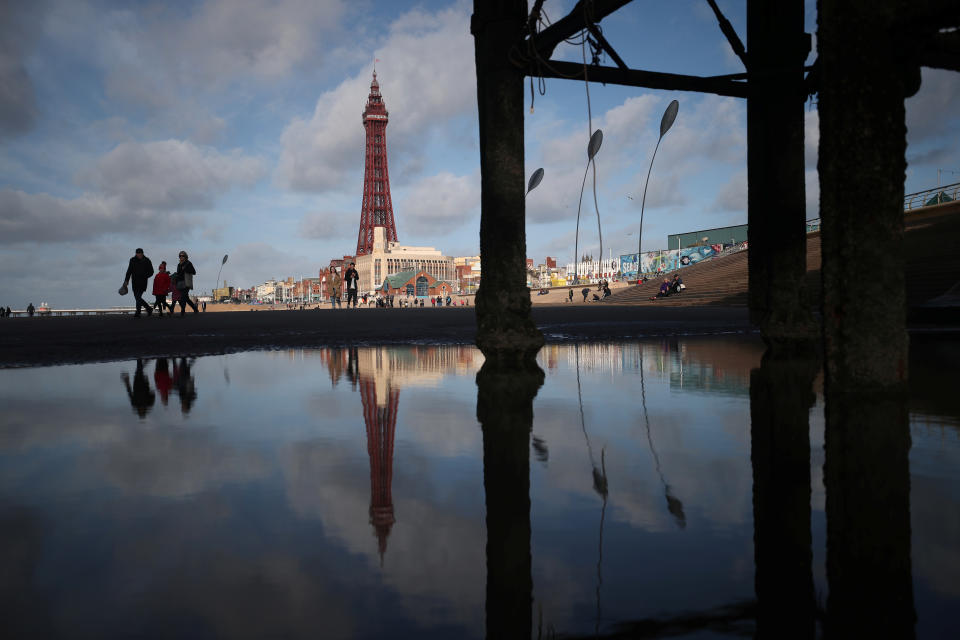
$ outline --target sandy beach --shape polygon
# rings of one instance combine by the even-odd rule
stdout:
[[[250,350],[339,345],[402,344],[418,343],[471,344],[475,341],[475,307],[415,308],[372,308],[330,310],[329,305],[302,311],[269,311],[265,309],[224,313],[226,306],[213,312],[214,305],[208,305],[206,313],[138,318],[126,315],[13,318],[0,321],[0,364],[2,368],[117,360],[168,355],[204,355]],[[549,342],[580,340],[621,340],[657,336],[752,332],[747,309],[740,307],[647,308],[590,303],[564,303],[535,305],[531,314]]]

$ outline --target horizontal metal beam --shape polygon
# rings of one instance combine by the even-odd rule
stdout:
[[[601,66],[587,66],[588,80],[601,83],[654,89],[687,91],[743,98],[747,97],[747,83],[720,78],[712,78],[674,74]],[[525,73],[537,77],[566,79],[584,79],[584,64],[550,60],[538,65],[532,62]]]
[[[549,59],[557,45],[564,40],[578,33],[587,27],[587,23],[597,23],[606,16],[632,1],[633,0],[594,0],[590,2],[580,0],[573,8],[568,15],[554,23],[530,39],[528,43],[537,51],[540,58]]]

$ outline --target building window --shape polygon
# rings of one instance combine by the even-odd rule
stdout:
[[[421,276],[416,279],[416,295],[419,297],[424,297],[428,296],[429,292],[429,280],[425,276]]]
[[[414,285],[410,284],[406,284],[406,295],[411,296],[415,295],[415,289]]]

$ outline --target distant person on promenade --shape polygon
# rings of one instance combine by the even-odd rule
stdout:
[[[29,317],[31,317],[34,315],[35,309],[34,305],[30,302],[27,307],[26,311],[27,311]]]
[[[146,309],[148,317],[152,314],[152,310],[151,305],[143,300],[142,295],[147,289],[148,280],[154,273],[153,265],[149,258],[145,256],[143,248],[136,248],[134,257],[130,258],[123,282],[124,288],[129,282],[132,286],[132,289],[136,304],[136,308],[134,317],[139,318],[141,314],[141,306]]]
[[[181,317],[184,317],[186,305],[189,305],[193,309],[194,313],[199,313],[199,309],[197,305],[190,297],[190,291],[193,287],[193,278],[196,274],[196,270],[188,258],[187,251],[180,251],[178,256],[179,262],[176,272],[175,285],[179,290],[180,296]]]
[[[581,291],[581,293],[583,297],[583,302],[587,302],[588,294],[589,296],[590,291],[588,287],[584,287]]]
[[[327,292],[333,310],[340,304],[341,286],[341,280],[336,268],[337,267],[332,267],[330,275],[327,280]]]
[[[11,309],[8,305],[5,310],[6,317],[10,317],[12,313]]]
[[[359,278],[359,274],[355,267],[355,263],[351,261],[349,267],[346,271],[343,278],[344,283],[347,293],[347,308],[351,308],[351,299],[353,304],[353,308],[357,308],[357,299]]]
[[[572,303],[573,302],[574,294],[572,287],[568,292],[568,302]]]
[[[158,271],[154,278],[153,287],[152,291],[155,298],[154,310],[158,311],[158,316],[162,318],[164,307],[168,307],[172,315],[173,311],[173,305],[166,302],[166,295],[170,290],[171,280],[169,272],[166,269],[166,262],[162,261],[159,266]]]

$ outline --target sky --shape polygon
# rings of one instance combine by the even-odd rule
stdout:
[[[473,2],[433,0],[200,0],[189,2],[111,2],[104,0],[10,0],[0,3],[0,302],[15,309],[47,301],[53,308],[100,307],[130,303],[116,293],[135,247],[143,247],[156,268],[163,259],[172,267],[178,250],[187,250],[197,270],[197,292],[210,291],[226,254],[220,280],[244,288],[272,279],[312,277],[331,260],[355,253],[363,182],[363,112],[375,65],[389,117],[387,145],[394,215],[400,244],[436,247],[452,257],[479,254],[480,184],[474,43],[468,28]],[[527,256],[539,264],[550,255],[563,264],[573,261],[577,213],[591,130],[602,129],[604,142],[596,157],[596,209],[590,172],[582,202],[579,252],[600,256],[599,217],[605,257],[636,251],[644,183],[657,140],[661,115],[671,100],[680,101],[678,119],[659,145],[646,195],[642,235],[643,251],[665,248],[668,234],[746,223],[746,107],[744,99],[591,84],[588,93],[583,81],[549,79],[525,88],[526,174],[543,166],[545,179],[527,198]],[[698,75],[738,73],[744,70],[720,31],[706,0],[633,2],[600,23],[606,37],[631,68]],[[939,168],[943,185],[960,181],[960,74],[924,69],[922,89],[906,102],[908,133],[906,193],[936,187]],[[817,217],[817,112],[814,100],[805,104],[807,217]],[[746,42],[744,1],[720,1],[720,7]],[[574,0],[548,0],[543,6],[550,21],[566,15]],[[553,56],[581,62],[581,46],[561,45]],[[807,32],[816,30],[815,2],[806,6]]]

